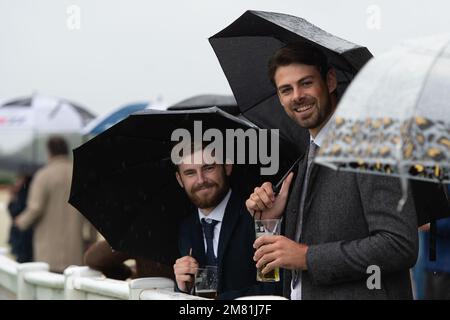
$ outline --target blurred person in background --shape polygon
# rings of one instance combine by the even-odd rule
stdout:
[[[106,277],[118,280],[125,280],[129,278],[133,279],[147,277],[162,277],[169,278],[174,280],[175,277],[171,266],[167,266],[141,257],[135,257],[123,252],[113,250],[105,240],[100,240],[88,248],[84,255],[84,264],[103,273]],[[135,259],[135,265],[130,266],[125,263],[128,260],[132,260]]]
[[[96,232],[90,232],[87,236],[83,236],[83,230],[87,222],[79,212],[68,203],[72,178],[72,163],[68,156],[69,148],[63,137],[57,136],[51,136],[47,142],[49,160],[47,165],[37,171],[31,184],[26,207],[14,220],[14,224],[21,230],[27,230],[34,226],[33,251],[34,261],[44,262],[48,263],[52,272],[61,272],[70,265],[81,265],[83,261],[83,255],[86,245],[85,240],[92,242],[96,239]]]
[[[32,246],[33,228],[21,231],[16,225],[12,224],[10,230],[8,243],[10,244],[11,252],[15,257],[17,262],[22,263],[33,261],[33,250]],[[8,204],[8,211],[13,221],[16,216],[20,214],[25,208],[30,185],[32,180],[32,174],[26,172],[22,172],[18,176],[15,183],[10,190],[10,200]]]

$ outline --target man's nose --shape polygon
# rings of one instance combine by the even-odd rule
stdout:
[[[204,176],[204,172],[203,174],[202,170],[199,170],[197,173],[197,182],[198,184],[202,184],[203,183],[205,179]]]
[[[305,90],[299,87],[295,87],[293,90],[293,98],[294,102],[299,103],[302,101],[305,96]]]

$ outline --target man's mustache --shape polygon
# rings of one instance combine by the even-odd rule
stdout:
[[[213,187],[217,185],[216,183],[212,182],[206,182],[200,185],[198,185],[192,188],[192,192],[196,192],[201,190],[204,189]]]
[[[300,98],[295,101],[294,100],[295,105],[300,107],[302,106],[314,104],[316,102],[316,98],[315,98],[311,96],[308,96]]]

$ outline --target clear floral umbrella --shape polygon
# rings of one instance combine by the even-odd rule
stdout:
[[[394,175],[402,178],[403,197],[399,203],[400,209],[406,200],[408,178],[441,183],[450,183],[450,36],[436,36],[404,42],[381,56],[371,60],[356,77],[344,95],[338,106],[333,122],[333,126],[325,140],[316,159],[317,163],[341,170]]]

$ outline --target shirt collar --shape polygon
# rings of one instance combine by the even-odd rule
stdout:
[[[329,132],[333,122],[334,122],[335,116],[335,111],[333,114],[327,122],[321,129],[318,133],[314,139],[310,134],[310,142],[312,141],[320,148],[322,145],[328,133]]]
[[[216,220],[220,222],[223,220],[224,215],[226,207],[226,206],[231,195],[231,190],[230,188],[228,192],[226,195],[222,200],[207,216],[203,214],[203,212],[198,207],[198,211],[200,222],[202,218]]]

